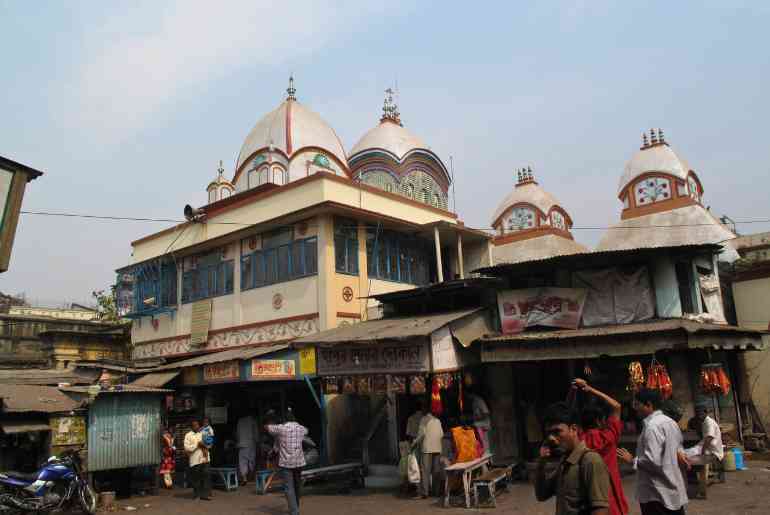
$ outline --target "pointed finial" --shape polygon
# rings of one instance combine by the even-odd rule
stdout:
[[[657,135],[654,129],[650,129],[651,143],[652,145],[656,145],[658,143],[657,136]]]
[[[664,134],[662,130],[663,129],[658,128],[658,139],[659,143],[663,144],[665,143]]]
[[[518,181],[516,182],[521,183],[522,183],[524,179],[523,178],[522,170],[520,169],[518,170],[517,171]]]
[[[222,176],[224,172],[223,163],[223,161],[221,160],[219,161],[219,165],[218,172],[219,176]]]
[[[296,89],[294,85],[294,81],[293,74],[291,74],[289,80],[289,85],[287,89],[286,88],[287,96],[287,100],[296,100]]]
[[[385,91],[385,97],[382,110],[383,110],[383,114],[380,121],[384,121],[388,120],[396,123],[401,124],[400,118],[400,114],[396,103],[393,96],[394,92],[393,88],[387,88]]]
[[[643,141],[642,149],[648,148],[649,144],[648,138],[646,132],[643,132],[642,137],[642,143]]]
[[[528,180],[530,181],[534,181],[534,178],[532,170],[530,166],[528,166],[527,169]]]

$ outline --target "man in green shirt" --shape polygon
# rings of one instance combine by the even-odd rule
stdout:
[[[588,449],[579,437],[578,414],[565,403],[558,403],[549,407],[544,416],[544,422],[546,437],[540,449],[535,482],[535,491],[538,501],[545,501],[554,496],[556,497],[556,515],[609,515],[609,495],[610,481],[606,466],[599,454]],[[549,457],[561,457],[560,461],[554,472],[546,473],[546,465]]]

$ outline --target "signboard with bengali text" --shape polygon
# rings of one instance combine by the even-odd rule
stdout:
[[[236,380],[240,378],[240,370],[239,361],[235,360],[223,362],[203,365],[203,378],[205,382],[212,382]]]
[[[502,334],[515,334],[520,333],[528,327],[539,326],[557,327],[567,329],[577,329],[580,323],[587,293],[585,289],[545,287],[540,288],[498,291],[498,303]]]
[[[430,353],[427,344],[382,343],[375,346],[369,346],[322,348],[317,349],[317,363],[318,375],[368,374],[399,373],[417,373],[430,371]]]
[[[255,380],[266,379],[296,379],[296,362],[292,359],[253,359],[251,362],[251,378]]]

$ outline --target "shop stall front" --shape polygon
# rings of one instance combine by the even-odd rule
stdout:
[[[341,463],[360,460],[365,464],[395,464],[399,458],[399,442],[406,439],[406,421],[417,409],[418,399],[428,400],[430,393],[439,401],[445,426],[458,423],[461,417],[462,393],[462,371],[478,363],[477,351],[468,348],[474,338],[483,333],[482,327],[488,327],[488,312],[479,308],[422,316],[402,317],[374,320],[330,330],[294,341],[291,346],[304,350],[314,348],[316,352],[317,371],[321,381],[328,425],[327,443],[330,463]]]
[[[282,417],[290,408],[301,424],[308,427],[310,439],[318,445],[318,461],[324,461],[325,424],[323,404],[316,378],[316,358],[314,349],[299,350],[291,349],[285,344],[262,347],[249,347],[206,354],[157,368],[134,382],[162,382],[175,391],[166,397],[164,425],[173,429],[177,448],[177,473],[187,469],[186,457],[180,449],[185,435],[190,429],[191,421],[208,417],[215,432],[215,442],[211,454],[213,467],[236,467],[238,452],[235,444],[237,440],[236,429],[240,417],[255,417],[260,429],[270,411]],[[260,431],[258,453],[258,468],[266,468],[267,451],[270,447],[269,438]],[[183,474],[176,474],[179,479],[184,478]]]

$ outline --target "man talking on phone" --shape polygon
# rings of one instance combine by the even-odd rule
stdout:
[[[536,472],[535,491],[538,501],[545,501],[554,496],[556,497],[556,515],[609,515],[609,495],[610,483],[609,476],[605,463],[599,454],[587,448],[579,437],[578,414],[565,403],[557,403],[550,406],[545,413],[544,422],[546,438],[541,446]],[[560,461],[555,471],[546,474],[546,463],[552,457],[559,457]]]

